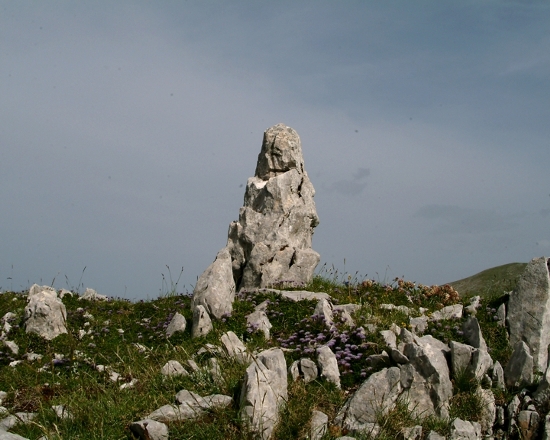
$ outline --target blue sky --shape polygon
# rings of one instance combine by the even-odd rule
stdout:
[[[207,2],[135,2],[0,1],[0,204],[2,211],[0,266],[0,290],[24,290],[35,282],[63,287],[89,286],[104,294],[134,299],[158,297],[168,265],[175,280],[184,267],[178,291],[189,290],[226,242],[229,223],[238,217],[247,178],[253,175],[264,129],[282,121],[301,134],[306,169],[317,192],[315,198],[320,221],[312,243],[326,265],[383,281],[399,276],[426,284],[450,282],[494,266],[550,254],[550,5],[544,1],[487,1]]]

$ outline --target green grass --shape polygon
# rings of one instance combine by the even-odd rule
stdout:
[[[8,337],[19,345],[19,355],[14,355],[5,347],[0,347],[0,389],[9,393],[3,404],[12,414],[19,411],[36,412],[37,416],[31,424],[17,426],[11,431],[34,440],[44,435],[49,439],[132,439],[128,426],[163,405],[173,403],[175,394],[183,388],[204,395],[218,393],[232,396],[236,403],[231,407],[211,412],[197,420],[169,424],[171,439],[248,439],[240,420],[238,403],[245,367],[228,358],[218,358],[225,379],[218,383],[206,372],[193,373],[189,376],[167,379],[160,374],[160,369],[168,360],[175,359],[184,365],[191,357],[201,366],[206,366],[210,354],[194,355],[207,343],[219,345],[220,335],[230,330],[235,332],[253,352],[276,346],[295,350],[285,352],[287,364],[304,356],[314,358],[314,347],[332,340],[332,348],[339,358],[342,384],[341,390],[320,379],[304,385],[301,381],[289,384],[289,398],[276,431],[276,439],[303,439],[307,437],[311,411],[315,409],[325,412],[332,419],[345,400],[375,370],[367,367],[365,360],[369,355],[381,353],[386,347],[378,331],[386,329],[393,323],[407,327],[408,317],[401,312],[381,309],[381,304],[391,303],[412,308],[425,307],[431,312],[461,300],[450,286],[425,286],[399,279],[384,283],[325,271],[315,277],[310,285],[292,288],[326,292],[339,304],[354,303],[362,305],[353,315],[356,325],[365,328],[365,332],[349,329],[339,322],[336,330],[329,334],[321,319],[312,317],[315,301],[292,302],[273,294],[237,294],[233,315],[214,322],[214,330],[204,338],[190,339],[191,312],[190,296],[176,293],[177,284],[163,277],[164,290],[158,299],[131,303],[120,298],[104,302],[80,301],[77,295],[64,297],[69,333],[50,341],[25,333],[23,320],[26,294],[10,292],[0,294],[0,317],[9,311],[18,314]],[[504,300],[502,294],[511,269],[495,268],[472,278],[466,297],[483,293],[482,306],[477,315],[493,358],[504,364],[510,353],[502,328],[495,324],[492,311]],[[421,423],[426,433],[432,428],[446,435],[449,424],[436,419],[415,420],[401,404],[380,419],[381,438],[394,438],[403,427]],[[265,341],[262,334],[247,328],[245,316],[263,300],[269,300],[268,316],[273,326],[270,341]],[[455,396],[451,404],[451,414],[473,419],[478,408],[473,391],[455,383]],[[430,326],[428,332],[440,339],[462,341],[460,331],[462,320]],[[189,323],[186,331],[167,340],[164,330],[175,312],[182,313]],[[65,405],[74,417],[69,420],[59,420],[51,409],[51,405]],[[30,352],[41,354],[43,359],[31,362],[26,360],[14,367],[8,365]],[[114,383],[107,372],[98,372],[97,365],[106,365],[121,375],[121,381]],[[324,439],[332,439],[344,434],[337,426],[331,426]],[[119,385],[137,379],[136,387],[122,390]],[[79,329],[91,332],[80,339]],[[502,400],[508,397],[502,393],[497,397]],[[376,332],[367,331],[374,325]]]
[[[496,290],[505,291],[510,291],[514,289],[517,283],[519,277],[525,269],[528,263],[510,263],[485,270],[472,276],[456,281],[450,283],[463,297],[470,296],[479,295],[483,297],[490,295]]]

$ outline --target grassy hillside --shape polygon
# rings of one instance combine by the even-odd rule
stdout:
[[[514,289],[520,276],[528,263],[511,263],[487,269],[472,276],[456,281],[449,283],[463,297],[474,295],[478,295],[485,297],[498,290],[503,291],[509,291]]]
[[[11,431],[33,440],[45,435],[48,440],[72,439],[91,440],[133,438],[127,426],[166,404],[173,404],[175,394],[182,388],[202,395],[225,394],[233,397],[235,403],[228,408],[213,410],[196,420],[170,423],[170,439],[251,439],[241,421],[238,402],[245,366],[224,355],[217,356],[224,380],[218,381],[206,370],[211,352],[198,353],[205,343],[219,345],[223,332],[234,331],[253,353],[271,347],[284,347],[287,365],[302,357],[314,358],[317,345],[329,344],[337,355],[342,383],[342,390],[321,378],[306,384],[301,380],[289,383],[289,399],[275,434],[276,439],[307,439],[312,409],[325,412],[331,421],[347,397],[371,374],[381,368],[369,364],[369,356],[381,353],[385,346],[379,331],[390,327],[392,323],[408,327],[408,316],[396,309],[388,310],[383,304],[405,305],[413,310],[411,316],[419,316],[421,306],[429,313],[461,300],[450,286],[426,286],[399,279],[387,284],[345,276],[341,279],[326,275],[317,277],[304,289],[329,293],[335,304],[355,303],[362,305],[353,315],[357,328],[348,328],[343,322],[335,321],[336,328],[330,331],[314,312],[315,301],[292,302],[272,293],[237,294],[233,315],[214,322],[214,330],[205,337],[191,339],[190,324],[185,331],[167,339],[165,330],[174,313],[178,312],[191,322],[190,296],[173,292],[154,300],[132,303],[125,300],[93,301],[81,300],[78,294],[62,298],[67,310],[67,333],[49,341],[25,332],[24,309],[27,303],[27,292],[7,292],[0,294],[0,318],[8,312],[16,313],[4,338],[18,344],[19,350],[16,354],[6,346],[0,348],[0,389],[7,393],[1,404],[8,413],[35,412],[36,417],[31,424],[15,426]],[[400,406],[379,420],[382,430],[380,439],[395,439],[402,427],[421,423],[426,433],[433,428],[443,435],[449,434],[449,423],[431,418],[418,420]],[[499,327],[493,318],[497,303],[487,298],[477,315],[494,360],[506,361],[509,351],[503,327]],[[490,286],[515,278],[524,264],[513,264],[495,268],[456,283],[469,291],[485,291]],[[480,410],[476,394],[456,388],[451,404],[451,416],[477,420]],[[269,299],[267,314],[273,326],[269,341],[253,328],[247,327],[246,316],[256,305]],[[426,332],[443,341],[464,342],[461,319],[430,324]],[[191,372],[188,376],[164,377],[160,369],[169,360],[178,360]],[[71,414],[70,418],[60,419],[51,408],[62,404]],[[346,433],[332,425],[322,440],[330,440]],[[201,369],[193,373],[187,360],[194,360]],[[113,378],[113,371],[121,376]]]

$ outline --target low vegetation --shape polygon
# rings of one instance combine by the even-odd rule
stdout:
[[[314,301],[295,303],[273,294],[239,294],[236,298],[233,314],[214,323],[214,330],[204,338],[190,339],[190,324],[192,317],[189,294],[171,291],[154,300],[133,302],[117,298],[106,301],[82,301],[77,294],[64,296],[69,333],[50,341],[25,333],[23,319],[27,293],[5,292],[0,295],[0,316],[13,311],[17,316],[7,337],[20,347],[17,355],[5,347],[0,348],[0,389],[8,393],[2,404],[10,413],[33,412],[38,414],[30,424],[19,424],[11,431],[31,439],[132,439],[128,426],[163,405],[173,403],[175,394],[183,388],[203,395],[218,393],[232,396],[236,404],[230,408],[214,411],[199,419],[170,425],[170,439],[247,439],[240,421],[238,407],[240,389],[245,367],[228,358],[218,358],[224,381],[216,381],[204,370],[183,377],[165,378],[159,371],[168,360],[179,360],[184,366],[191,357],[201,366],[205,366],[210,353],[197,354],[205,344],[219,345],[220,335],[233,330],[253,352],[275,346],[286,348],[287,364],[302,357],[314,357],[316,345],[328,344],[336,354],[342,376],[342,390],[321,379],[305,384],[301,381],[290,382],[288,401],[275,435],[277,439],[306,439],[312,409],[323,411],[332,419],[342,404],[373,371],[364,361],[369,355],[380,353],[386,348],[378,330],[388,329],[392,323],[406,327],[409,319],[402,311],[381,309],[382,304],[404,305],[416,309],[423,307],[431,313],[447,305],[468,301],[474,294],[483,293],[482,305],[477,315],[493,359],[505,364],[510,354],[504,329],[495,324],[494,313],[503,300],[500,280],[471,289],[461,299],[452,286],[425,286],[400,279],[382,283],[324,269],[308,286],[273,286],[326,292],[339,304],[358,303],[362,307],[353,314],[357,327],[353,330],[336,320],[336,328],[330,331],[318,317],[313,316]],[[446,435],[450,423],[435,419],[415,420],[402,403],[389,413],[380,415],[381,438],[394,438],[402,427],[422,424],[426,433],[432,428]],[[452,401],[451,415],[474,420],[479,411],[474,385],[461,378],[454,378],[455,396]],[[268,316],[273,326],[270,340],[265,341],[263,334],[247,326],[245,317],[256,305],[269,299]],[[443,341],[463,341],[460,319],[431,325],[426,332]],[[187,330],[168,339],[164,331],[177,311],[189,321]],[[51,408],[62,404],[71,414],[70,418],[60,419]],[[346,433],[332,425],[324,438],[333,439]],[[41,359],[27,360],[28,352],[41,355]],[[502,401],[508,398],[502,392],[496,396]],[[118,381],[113,381],[113,371],[120,375]]]

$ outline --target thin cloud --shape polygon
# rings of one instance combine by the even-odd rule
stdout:
[[[333,183],[327,188],[324,190],[336,192],[341,194],[351,196],[355,196],[361,193],[367,186],[367,182],[364,180],[370,175],[370,171],[368,168],[364,168],[360,167],[357,171],[353,173],[351,179],[344,180],[340,180]]]

